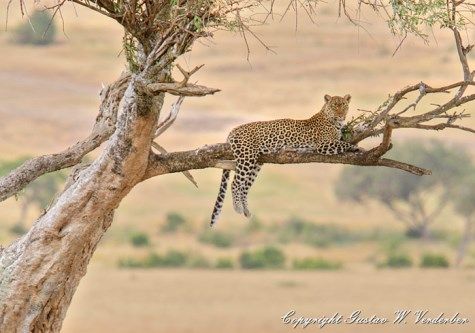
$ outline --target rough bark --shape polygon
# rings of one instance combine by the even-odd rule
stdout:
[[[51,208],[37,220],[27,234],[2,251],[0,258],[0,298],[1,302],[0,315],[0,332],[58,332],[72,297],[80,280],[85,273],[89,261],[102,236],[112,222],[113,214],[122,199],[143,177],[146,170],[151,141],[163,99],[163,94],[152,99],[142,95],[131,81],[124,96],[124,108],[118,123],[118,128],[99,158],[79,173],[77,178],[61,195]]]
[[[5,177],[0,177],[0,202],[22,190],[25,186],[40,176],[47,173],[73,166],[81,162],[82,158],[87,154],[95,149],[108,139],[115,130],[118,107],[130,78],[129,74],[125,74],[110,87],[105,88],[101,93],[102,101],[99,112],[90,135],[83,140],[66,149],[62,152],[53,154],[40,156],[27,161],[14,171],[16,173],[11,173]]]

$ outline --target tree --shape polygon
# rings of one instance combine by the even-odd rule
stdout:
[[[452,201],[458,214],[464,218],[464,227],[455,263],[458,267],[463,261],[473,236],[473,224],[475,220],[475,168],[472,168],[471,172],[462,180],[457,188],[456,188],[452,197]]]
[[[17,222],[12,229],[21,234],[26,230],[25,222],[29,208],[33,205],[37,206],[40,209],[46,209],[48,205],[49,205],[65,179],[64,174],[60,171],[44,175],[29,184],[18,196],[20,203],[20,214]],[[23,163],[27,158],[20,158],[16,160],[4,162],[0,162],[0,176],[3,176],[13,168],[17,167]]]
[[[181,171],[192,180],[188,170],[214,167],[233,168],[232,155],[229,144],[219,143],[188,151],[167,153],[155,140],[172,125],[184,96],[203,96],[213,94],[220,90],[190,83],[189,79],[201,66],[188,72],[176,65],[183,76],[182,80],[174,79],[172,71],[177,58],[189,51],[196,39],[212,37],[212,31],[221,30],[239,31],[246,41],[251,35],[258,38],[250,27],[256,22],[255,12],[269,8],[262,21],[271,20],[274,1],[253,0],[219,1],[215,0],[171,1],[100,0],[96,1],[72,0],[76,4],[86,7],[114,20],[124,28],[124,47],[128,68],[117,80],[103,89],[101,105],[90,135],[62,152],[33,158],[0,179],[0,201],[12,196],[41,175],[69,167],[74,167],[63,190],[45,213],[38,218],[28,233],[0,252],[0,332],[26,331],[41,332],[59,332],[70,301],[99,241],[112,222],[115,209],[135,185],[152,177]],[[463,43],[459,30],[471,24],[463,16],[474,9],[463,1],[419,3],[427,10],[422,11],[412,5],[413,1],[403,0],[395,5],[393,1],[375,3],[359,0],[360,8],[369,8],[384,15],[394,33],[419,33],[426,27],[448,29],[453,35],[455,48],[461,64],[463,76],[462,80],[437,87],[421,82],[407,86],[393,94],[370,115],[356,119],[345,128],[345,138],[355,144],[374,135],[384,134],[380,144],[362,154],[350,153],[337,156],[322,156],[310,151],[306,152],[284,151],[263,156],[260,163],[305,163],[316,162],[382,166],[399,169],[419,175],[429,175],[429,170],[397,160],[383,157],[390,149],[392,132],[401,128],[436,130],[451,128],[475,132],[459,124],[459,120],[467,115],[462,112],[448,112],[475,99],[475,94],[467,94],[467,88],[475,84],[466,56],[471,47]],[[439,93],[447,97],[444,102],[427,110],[409,113],[426,96]],[[165,93],[180,96],[164,122],[158,122]],[[309,16],[316,15],[317,1],[305,0],[299,3],[291,2],[288,8],[302,5]],[[85,155],[106,143],[92,163],[80,164]],[[340,0],[341,10],[355,24],[359,13],[351,13],[345,2]],[[50,7],[54,17],[68,1],[62,0]],[[419,94],[409,106],[403,103],[413,91]],[[25,3],[19,0],[23,11]]]
[[[14,35],[14,41],[18,43],[25,44],[40,45],[47,45],[53,43],[56,35],[56,27],[49,12],[41,11],[35,11],[29,18],[28,22],[24,22],[16,28]]]
[[[368,200],[374,200],[385,206],[394,216],[397,220],[405,224],[409,236],[426,238],[428,234],[428,228],[436,219],[454,196],[455,187],[462,185],[461,180],[473,166],[467,152],[445,144],[440,141],[434,141],[423,143],[410,140],[399,146],[397,150],[389,154],[394,158],[404,160],[429,167],[433,172],[433,177],[418,177],[411,174],[384,169],[361,168],[351,167],[345,168],[340,175],[335,188],[337,196],[342,199],[364,204]]]

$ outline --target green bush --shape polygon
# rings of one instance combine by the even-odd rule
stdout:
[[[119,259],[118,264],[119,267],[122,268],[146,268],[146,266],[144,261],[132,258],[125,258],[123,259]]]
[[[186,225],[186,220],[181,214],[175,212],[171,212],[166,215],[165,225],[160,229],[164,232],[168,232],[170,233],[175,232],[182,228]]]
[[[342,268],[342,263],[337,261],[332,261],[321,258],[306,258],[294,260],[293,264],[293,268],[299,270],[336,270]]]
[[[156,253],[149,253],[149,254],[142,262],[142,267],[147,268],[161,267],[164,266],[164,261],[162,257]]]
[[[234,241],[234,237],[230,234],[214,230],[208,228],[200,235],[198,240],[203,243],[208,243],[220,248],[226,248],[231,247]]]
[[[420,267],[427,268],[445,268],[449,267],[449,262],[447,258],[444,255],[440,254],[424,254],[422,257],[420,264]]]
[[[211,266],[209,260],[202,256],[195,256],[189,260],[189,262],[188,266],[191,268],[199,268],[201,269],[206,268],[210,268]]]
[[[219,258],[216,263],[215,266],[215,268],[220,269],[233,269],[234,267],[234,263],[232,259],[230,258]]]
[[[145,268],[168,267],[184,267],[188,263],[189,259],[188,255],[183,252],[175,250],[169,250],[165,255],[161,256],[156,253],[149,253],[145,258],[141,259],[127,258],[118,260],[118,266],[122,268]]]
[[[271,268],[280,268],[284,266],[285,262],[285,256],[283,252],[279,249],[275,247],[269,246],[261,250],[260,254],[263,258],[266,264],[266,267]],[[259,255],[259,250],[258,253]]]
[[[252,253],[246,251],[241,254],[241,255],[239,259],[241,267],[245,269],[256,269],[265,268],[265,264],[264,260],[260,257],[259,257]]]
[[[187,262],[188,258],[188,256],[185,252],[174,250],[170,250],[164,255],[163,260],[163,266],[168,267],[178,267],[185,266]]]
[[[13,36],[15,42],[23,44],[42,45],[47,45],[53,43],[56,35],[56,27],[52,19],[52,15],[45,11],[36,11],[30,16],[29,20],[24,22],[19,26],[15,30]]]
[[[283,225],[276,225],[273,230],[278,232],[278,237],[280,241],[286,243],[292,241],[300,240],[307,231],[312,229],[314,225],[298,217],[292,217],[285,221]]]
[[[315,247],[326,247],[330,245],[344,245],[359,240],[359,236],[339,226],[328,224],[316,224],[304,220],[298,217],[292,217],[285,222],[282,226],[278,228],[278,239],[282,242],[300,241]]]
[[[12,234],[20,236],[26,234],[28,230],[27,229],[27,228],[20,223],[17,223],[13,225],[9,230]]]
[[[392,253],[394,254],[389,254],[384,262],[380,265],[381,267],[402,268],[411,267],[413,264],[412,258],[406,254],[402,254]]]
[[[131,244],[135,247],[145,247],[150,245],[150,241],[148,236],[146,233],[140,232],[135,232],[130,236],[130,240]]]
[[[250,234],[260,232],[258,231],[262,231],[263,227],[264,227],[260,219],[259,219],[255,216],[253,216],[247,225],[245,229],[245,232]]]
[[[247,269],[259,269],[263,268],[272,269],[282,268],[285,263],[285,256],[283,252],[279,249],[275,247],[269,246],[252,252],[246,251],[242,253],[239,260],[242,268]]]

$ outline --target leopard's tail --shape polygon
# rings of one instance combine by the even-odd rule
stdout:
[[[223,170],[220,187],[218,195],[215,204],[211,218],[210,226],[212,227],[216,222],[221,212],[224,201],[230,174],[230,170]]]

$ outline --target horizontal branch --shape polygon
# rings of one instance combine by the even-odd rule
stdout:
[[[234,159],[230,145],[226,143],[219,143],[212,145],[208,145],[194,150],[168,153],[159,155],[155,154],[150,155],[148,168],[144,176],[143,180],[156,176],[171,173],[181,172],[194,169],[201,169],[213,167],[231,169],[234,167],[234,163],[230,160]],[[259,163],[284,164],[319,163],[347,164],[365,166],[382,166],[399,169],[417,175],[430,175],[431,171],[426,169],[395,160],[384,158],[380,158],[375,154],[379,153],[378,148],[362,153],[349,153],[338,155],[321,155],[314,152],[300,152],[284,150],[277,153],[262,155],[259,159]]]
[[[154,83],[147,86],[150,93],[161,93],[165,92],[173,95],[180,96],[202,96],[211,95],[215,93],[220,91],[220,89],[212,88],[200,85],[193,84],[189,84],[183,85],[179,83]]]

